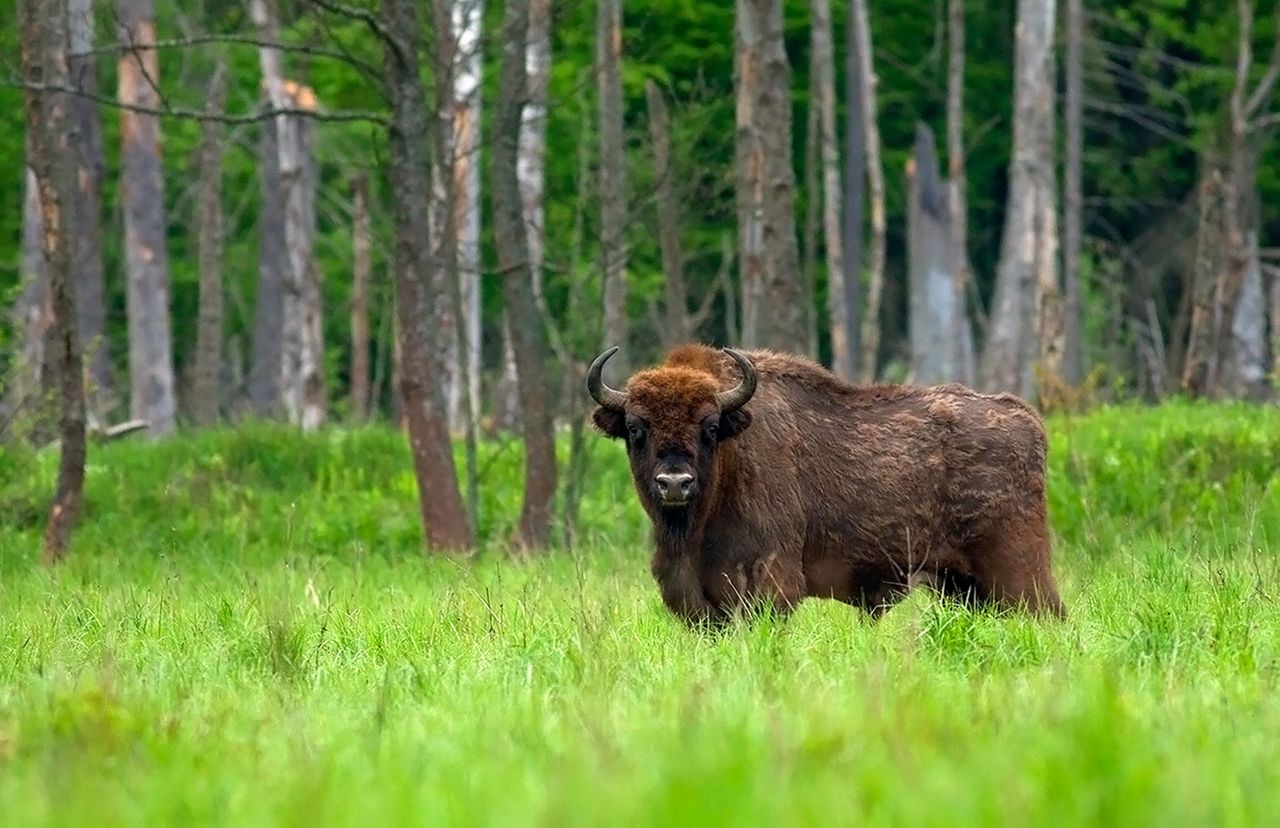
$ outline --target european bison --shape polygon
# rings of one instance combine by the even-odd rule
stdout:
[[[653,524],[656,549],[651,568],[668,608],[690,623],[723,621],[738,611],[768,604],[785,613],[807,596],[835,598],[879,615],[919,583],[962,601],[1065,615],[1051,571],[1045,492],[1046,437],[1040,416],[1014,395],[983,395],[956,384],[933,387],[849,385],[806,358],[761,350],[742,352],[691,345],[673,349],[661,366],[634,374],[621,392],[603,383],[601,369],[617,348],[602,353],[589,369],[587,386],[597,404],[592,421],[605,436],[625,440],[635,488]]]

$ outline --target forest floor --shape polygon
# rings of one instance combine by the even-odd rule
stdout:
[[[579,543],[523,566],[505,561],[499,542],[519,509],[518,450],[485,445],[482,533],[494,539],[473,562],[423,558],[407,452],[398,434],[374,428],[304,437],[278,427],[253,426],[167,441],[117,444],[92,452],[85,513],[68,562],[52,571],[38,565],[39,525],[55,458],[0,453],[0,823],[7,825],[746,824],[1024,825],[1029,824],[1268,824],[1280,808],[1280,410],[1174,404],[1155,409],[1120,408],[1051,421],[1051,493],[1058,571],[1071,617],[1062,623],[972,613],[919,593],[875,623],[845,605],[812,600],[785,623],[765,620],[712,637],[691,633],[666,614],[648,574],[647,530],[617,445],[597,440]]]

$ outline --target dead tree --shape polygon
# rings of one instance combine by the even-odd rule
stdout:
[[[44,539],[44,560],[50,564],[59,560],[67,553],[72,528],[81,505],[86,455],[86,408],[77,317],[74,238],[79,231],[76,150],[79,141],[69,94],[28,88],[24,94],[30,158],[37,182],[42,220],[42,243],[53,311],[52,364],[57,377],[61,447],[57,484]],[[65,4],[51,0],[20,0],[18,8],[21,37],[21,72],[25,83],[65,88],[69,85],[68,55],[68,18]]]
[[[196,353],[191,408],[193,420],[199,425],[212,425],[219,419],[219,382],[222,364],[223,307],[222,262],[223,226],[221,196],[223,125],[215,118],[202,123],[203,133],[199,156],[198,236],[199,282],[199,298]],[[214,72],[206,104],[206,112],[212,115],[222,114],[226,92],[227,72],[225,63],[220,62]]]
[[[670,120],[662,92],[652,79],[645,82],[651,146],[656,173],[658,178],[656,206],[664,281],[665,305],[664,345],[669,348],[689,341],[691,336],[684,275],[684,256],[680,236],[681,220],[671,148]]]
[[[881,155],[875,91],[877,83],[874,68],[870,26],[866,0],[853,0],[850,6],[851,24],[855,47],[865,149],[867,178],[869,185],[871,235],[868,268],[868,287],[866,307],[862,320],[860,352],[862,361],[861,370],[862,377],[866,382],[875,379],[880,339],[880,316],[884,279],[886,241],[887,235],[884,194],[884,176]]]
[[[626,163],[623,127],[621,68],[622,36],[621,32],[622,0],[598,0],[596,51],[600,145],[601,248],[603,258],[604,348],[619,346],[614,370],[625,377],[631,369],[627,311],[627,256],[625,234],[627,222]]]
[[[912,374],[915,382],[930,384],[963,380],[966,354],[971,356],[973,344],[961,293],[952,272],[951,222],[946,181],[941,178],[933,133],[921,122],[917,127],[913,155],[907,165],[908,233],[908,263],[910,295],[910,337],[912,348]]]
[[[549,540],[556,487],[556,461],[546,362],[545,336],[533,289],[533,278],[528,259],[528,243],[519,180],[519,142],[523,104],[527,93],[526,39],[529,28],[529,0],[508,0],[504,8],[499,94],[494,121],[492,187],[493,209],[504,303],[516,361],[525,452],[524,498],[516,542],[522,550],[544,549]]]
[[[43,225],[39,188],[31,157],[32,147],[28,138],[26,151],[27,162],[23,167],[23,205],[19,275],[22,288],[11,311],[12,327],[18,346],[4,392],[3,421],[7,428],[24,414],[41,414],[46,389],[51,379],[47,374],[48,343],[54,323],[52,301],[43,249]]]
[[[100,115],[97,104],[87,94],[72,97],[71,107],[76,129],[77,178],[81,210],[79,214],[79,232],[74,240],[79,333],[88,366],[90,385],[90,419],[100,418],[104,415],[113,391],[110,356],[105,337],[106,308],[101,225],[101,189],[105,166]],[[77,89],[93,95],[99,92],[93,51],[94,29],[93,0],[68,0],[70,51],[68,60],[71,84]]]
[[[1015,41],[1014,136],[1004,233],[990,324],[983,356],[980,383],[984,388],[1030,396],[1033,390],[1033,368],[1039,359],[1043,370],[1057,375],[1051,352],[1056,338],[1051,315],[1056,303],[1058,249],[1054,155],[1054,54],[1055,0],[1019,0]]]
[[[128,281],[129,353],[132,417],[148,422],[148,434],[159,437],[172,431],[176,424],[176,413],[170,309],[170,281],[167,248],[163,174],[158,117],[128,107],[158,108],[160,104],[158,60],[155,48],[154,0],[118,0],[119,39],[122,47],[118,71],[118,93],[121,104],[121,135],[123,144],[120,187],[125,229],[125,261]]]
[[[392,110],[389,149],[395,243],[394,249],[398,326],[397,337],[401,352],[399,381],[413,459],[426,540],[430,549],[470,549],[474,541],[458,486],[450,442],[442,389],[444,367],[430,345],[428,308],[442,299],[434,293],[439,283],[431,255],[427,217],[430,190],[429,160],[425,141],[428,118],[425,92],[420,72],[419,24],[413,0],[382,0],[376,27],[383,41],[388,92]]]
[[[351,182],[353,223],[352,241],[353,249],[353,286],[351,304],[351,337],[352,359],[350,382],[350,402],[353,419],[358,423],[367,420],[370,401],[370,366],[369,293],[372,270],[372,236],[369,210],[368,177],[362,173],[354,177]]]
[[[268,118],[260,124],[258,171],[261,200],[258,217],[259,255],[259,271],[254,314],[249,389],[250,406],[256,415],[262,417],[277,417],[280,412],[280,393],[283,358],[284,296],[288,258],[285,239],[284,202],[279,160],[277,118]]]
[[[828,282],[828,308],[832,354],[832,368],[837,375],[852,380],[858,374],[849,340],[851,336],[857,336],[856,321],[849,306],[845,280],[844,254],[841,221],[841,170],[837,124],[833,32],[829,0],[811,0],[815,78],[819,116],[822,166],[823,222]]]
[[[742,292],[742,334],[744,343],[786,350],[801,349],[805,338],[804,318],[799,303],[799,260],[794,217],[794,173],[791,162],[791,119],[790,68],[784,47],[781,0],[737,0],[735,19],[735,87],[736,107],[735,160]]]

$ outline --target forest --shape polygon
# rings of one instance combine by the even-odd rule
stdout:
[[[0,826],[208,824],[792,825],[1265,824],[1280,810],[1280,621],[1280,88],[1280,3],[1269,0],[898,0],[20,0],[0,6],[0,227]],[[980,404],[1018,409],[1038,441],[1031,467],[975,452],[969,472],[1016,466],[1034,497],[1064,619],[962,600],[905,575],[900,604],[883,614],[818,596],[784,615],[761,611],[709,633],[673,618],[656,566],[659,536],[628,444],[603,439],[589,365],[616,346],[602,378],[612,388],[689,342],[800,355],[831,371],[833,387],[880,402],[909,387],[962,383]],[[889,478],[864,503],[915,506]],[[776,430],[746,393],[738,422]]]

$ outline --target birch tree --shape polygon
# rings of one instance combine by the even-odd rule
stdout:
[[[885,209],[884,178],[877,116],[876,87],[870,25],[866,0],[852,0],[850,8],[852,35],[857,66],[858,97],[863,130],[867,177],[869,186],[871,235],[868,259],[868,288],[865,312],[862,317],[861,343],[859,349],[862,361],[861,372],[864,381],[875,380],[880,339],[880,317],[884,278],[887,233]]]
[[[199,297],[196,352],[191,407],[193,419],[198,425],[211,425],[219,419],[219,384],[222,362],[223,311],[222,257],[223,227],[221,192],[223,137],[224,126],[212,117],[202,124],[202,141],[199,152],[198,222]],[[221,115],[226,94],[227,72],[225,64],[220,62],[211,81],[205,112],[213,116]]]

